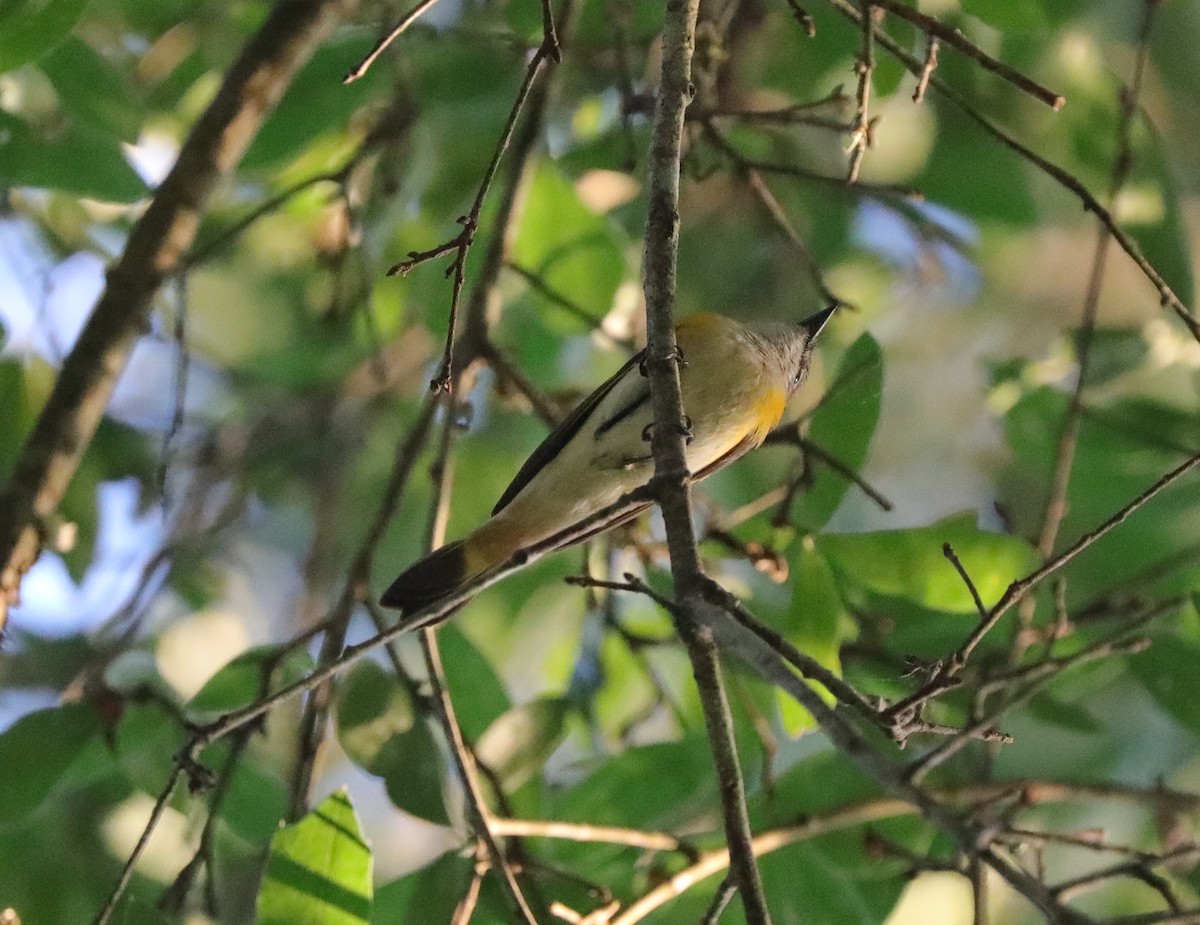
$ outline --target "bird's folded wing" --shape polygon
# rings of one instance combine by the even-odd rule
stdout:
[[[513,500],[520,492],[567,444],[580,430],[614,388],[626,375],[643,361],[643,350],[631,358],[626,364],[582,402],[548,435],[525,462],[492,511],[493,515],[497,514]],[[624,417],[646,400],[640,393],[644,388],[645,396],[649,396],[649,384],[645,378],[639,376],[634,393],[616,408],[611,418]],[[599,425],[597,432],[606,425],[611,428],[612,424],[607,421]]]

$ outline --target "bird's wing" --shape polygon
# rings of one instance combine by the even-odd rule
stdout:
[[[492,514],[497,514],[513,500],[520,492],[569,442],[579,431],[601,403],[630,370],[639,365],[643,360],[644,351],[640,351],[572,411],[567,416],[543,441],[528,458],[494,507]],[[599,425],[597,432],[608,428],[629,414],[644,402],[649,395],[649,385],[646,379],[639,377],[639,385],[629,397],[607,420]]]

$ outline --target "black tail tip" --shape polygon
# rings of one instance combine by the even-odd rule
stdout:
[[[466,579],[466,560],[465,551],[462,541],[441,547],[415,563],[398,576],[380,597],[380,605],[386,608],[399,610],[405,613],[414,613],[452,594]]]

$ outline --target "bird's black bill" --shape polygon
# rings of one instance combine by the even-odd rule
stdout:
[[[804,328],[808,333],[810,341],[817,336],[832,316],[838,307],[838,303],[834,303],[827,308],[812,315],[800,322],[800,327]]]

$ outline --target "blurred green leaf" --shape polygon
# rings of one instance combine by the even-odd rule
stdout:
[[[519,232],[513,246],[512,258],[515,263],[536,274],[552,289],[565,296],[597,318],[601,318],[611,306],[617,287],[627,274],[621,238],[609,219],[588,209],[569,180],[551,163],[543,161],[533,178],[525,204]],[[578,322],[571,322],[571,330],[578,330]]]
[[[86,746],[95,739],[101,727],[100,718],[92,708],[84,704],[68,704],[59,707],[36,711],[21,718],[0,736],[0,827],[20,821],[36,809],[54,789]]]
[[[287,649],[277,646],[261,646],[243,652],[222,668],[206,682],[187,704],[187,710],[190,717],[199,722],[247,705],[267,694],[297,681],[313,668],[312,658],[305,649],[297,647]]]
[[[169,925],[171,919],[162,912],[137,898],[131,896],[121,904],[118,921],[123,925]]]
[[[361,833],[358,820],[345,789],[332,794],[301,820],[280,830],[272,840],[263,884],[257,900],[257,920],[262,925],[351,925],[368,922],[373,898],[371,851]]]
[[[449,824],[443,793],[443,763],[441,753],[429,727],[416,713],[408,691],[389,673],[376,663],[368,661],[359,664],[345,679],[339,688],[336,708],[339,740],[349,757],[367,771],[383,778],[388,795],[395,805],[416,816],[440,824]]]
[[[930,202],[950,208],[979,223],[989,220],[1011,226],[1028,227],[1033,225],[1037,217],[1037,210],[1029,186],[1025,165],[1017,155],[998,145],[982,143],[981,129],[964,115],[949,107],[941,107],[938,111],[939,122],[934,146],[922,172],[912,181]]]
[[[548,697],[534,700],[509,710],[492,723],[476,743],[476,753],[480,761],[492,771],[505,792],[516,790],[539,771],[565,737],[565,723],[570,707],[569,701],[559,697]]]
[[[811,419],[807,436],[816,446],[856,473],[865,461],[877,424],[882,400],[883,378],[882,355],[878,344],[870,334],[864,332],[844,354],[839,364],[837,374]],[[812,463],[816,471],[813,481],[797,503],[794,514],[795,522],[810,533],[820,530],[834,513],[852,484],[817,458]]]
[[[840,649],[844,641],[843,632],[852,632],[853,622],[848,619],[832,573],[824,558],[807,543],[802,542],[791,560],[790,591],[790,605],[785,613],[778,613],[768,606],[757,608],[759,616],[782,633],[796,647],[836,674],[840,674]],[[786,731],[794,737],[814,726],[815,720],[792,697],[781,690],[776,690],[776,696]]]
[[[682,824],[698,806],[710,806],[717,797],[706,737],[694,735],[677,742],[667,742],[629,748],[617,755],[597,763],[591,773],[569,788],[546,794],[547,817],[644,828],[671,829]]]
[[[471,879],[473,864],[471,860],[452,853],[439,858],[426,868],[412,873],[397,883],[381,890],[381,894],[395,892],[396,896],[387,896],[388,901],[403,910],[396,916],[372,915],[374,925],[392,925],[396,923],[430,923],[451,922],[455,911],[466,891]],[[404,888],[405,881],[412,881],[412,885]]]
[[[976,613],[976,607],[962,579],[943,554],[943,544],[949,542],[977,588],[985,606],[992,606],[1011,582],[1032,571],[1038,562],[1031,545],[1013,536],[984,532],[976,526],[974,513],[952,516],[929,527],[858,534],[824,535],[816,538],[817,547],[842,576],[879,594],[906,599],[935,610],[956,613]]]
[[[4,0],[0,5],[0,73],[11,70],[40,56],[65,39],[74,27],[87,4],[87,0]]]
[[[1043,693],[1032,700],[1029,706],[1029,711],[1032,716],[1061,728],[1081,733],[1094,734],[1101,731],[1101,725],[1086,705],[1066,700],[1049,693]]]
[[[68,37],[63,43],[40,62],[40,67],[53,84],[61,102],[71,115],[112,138],[129,143],[136,142],[147,113],[137,89],[126,73],[96,52],[89,44],[75,37]]]
[[[90,126],[74,124],[50,137],[40,137],[22,120],[0,111],[0,184],[40,187],[73,193],[106,201],[128,203],[144,197],[148,191],[145,184],[128,163],[116,141]]]
[[[1191,306],[1195,303],[1195,284],[1192,255],[1193,250],[1188,228],[1181,210],[1179,191],[1169,166],[1162,136],[1151,124],[1145,123],[1145,143],[1138,145],[1132,170],[1121,198],[1129,208],[1117,210],[1118,218],[1141,247],[1144,255],[1172,288],[1184,304]]]
[[[994,28],[1007,31],[1012,30],[1027,32],[1036,32],[1045,28],[1047,24],[1046,15],[1042,8],[1043,4],[1035,0],[962,0],[963,11],[977,17]]]
[[[1188,455],[1195,438],[1195,413],[1151,399],[1127,398],[1085,405],[1067,499],[1067,513],[1059,532],[1060,550],[1110,517]],[[1179,593],[1191,589],[1196,567],[1195,549],[1200,521],[1200,501],[1187,480],[1152,500],[1111,533],[1092,545],[1066,567],[1068,603],[1089,602],[1116,589],[1153,589],[1159,593]],[[1023,397],[1008,413],[1005,425],[1014,460],[1003,481],[1002,500],[1015,530],[1032,535],[1039,528],[1048,476],[1052,469],[1068,399],[1054,389],[1040,388]]]
[[[171,713],[164,705],[156,703],[135,704],[126,706],[116,731],[115,746],[119,765],[131,784],[144,792],[157,794],[174,770],[175,758],[187,739],[179,717]]]
[[[1145,651],[1129,657],[1128,662],[1133,674],[1159,705],[1182,726],[1195,734],[1200,734],[1200,712],[1196,707],[1196,691],[1194,683],[1196,668],[1200,663],[1200,644],[1177,637],[1159,636],[1151,647]]]
[[[510,700],[492,664],[461,630],[452,622],[439,628],[438,640],[445,666],[447,685],[453,699],[463,733],[468,741],[477,741],[494,721],[510,707]]]
[[[384,68],[371,69],[362,79],[343,86],[342,79],[369,49],[370,44],[356,35],[336,37],[318,49],[289,86],[275,111],[263,125],[243,158],[241,169],[252,172],[279,166],[300,153],[302,149],[326,132],[345,129],[352,116],[379,88],[384,76]]]
[[[1088,384],[1099,385],[1121,375],[1141,368],[1148,356],[1149,346],[1139,330],[1105,327],[1096,327],[1092,333],[1089,358]],[[1077,355],[1081,343],[1082,333],[1077,329],[1071,332]]]

